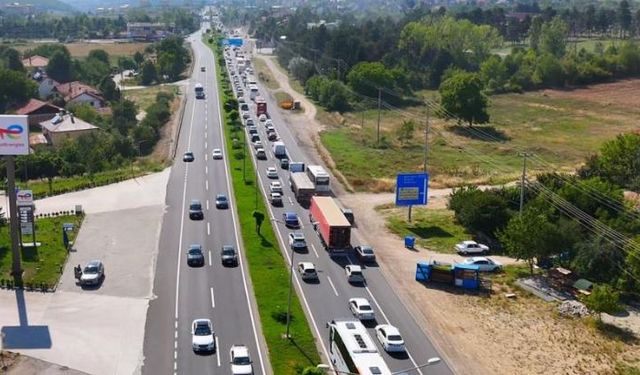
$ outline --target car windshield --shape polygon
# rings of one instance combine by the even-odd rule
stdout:
[[[367,254],[373,254],[373,249],[371,248],[362,248],[362,253]]]
[[[198,248],[190,248],[188,252],[191,255],[197,255],[201,254],[201,250]]]
[[[236,250],[227,248],[222,250],[223,255],[234,255],[235,253],[235,251]]]
[[[219,196],[216,198],[220,201],[225,201],[227,200],[226,196]]]
[[[389,335],[388,338],[389,341],[402,341],[402,339],[400,335]]]
[[[201,210],[201,204],[199,203],[194,203],[192,204],[191,205],[191,209],[194,210]]]
[[[237,365],[245,365],[250,364],[250,360],[249,357],[241,356],[237,357],[235,357],[233,363]]]
[[[84,270],[84,273],[89,274],[94,274],[98,273],[98,266],[94,265],[88,265],[90,266],[86,266]]]
[[[372,310],[371,306],[367,305],[360,305],[359,309],[363,311],[370,311]]]
[[[195,335],[200,336],[206,336],[211,334],[211,330],[209,329],[208,325],[204,324],[198,324],[196,327],[195,331]]]
[[[351,271],[351,275],[359,276],[362,275],[361,271],[353,270],[355,271]]]

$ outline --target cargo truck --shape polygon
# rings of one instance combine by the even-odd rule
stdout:
[[[311,199],[315,192],[315,188],[313,184],[304,172],[291,172],[289,180],[291,189],[295,196],[297,201],[303,206],[308,207],[310,203]]]
[[[263,114],[267,115],[267,103],[265,99],[261,97],[256,97],[255,101],[256,105],[256,116],[259,116]]]
[[[316,194],[321,195],[329,195],[331,192],[330,181],[330,177],[323,167],[318,165],[309,165],[306,169],[309,178],[315,186]]]
[[[318,234],[323,245],[329,251],[343,251],[351,247],[350,239],[351,231],[351,225],[345,217],[340,208],[332,197],[320,196],[313,196],[311,199],[311,204],[309,216],[315,230]]]

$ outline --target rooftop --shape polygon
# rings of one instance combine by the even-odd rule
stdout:
[[[54,105],[50,103],[45,102],[35,99],[30,99],[29,102],[22,107],[16,110],[16,114],[23,115],[28,115],[37,110],[43,107],[51,107],[51,109],[57,111],[61,110],[61,108]]]
[[[69,132],[85,130],[99,129],[98,127],[91,124],[73,116],[72,114],[68,114],[61,112],[52,119],[40,123],[41,127],[46,130],[53,133],[58,132]]]

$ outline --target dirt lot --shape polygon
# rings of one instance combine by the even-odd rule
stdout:
[[[455,291],[430,287],[417,283],[413,277],[417,261],[433,257],[453,257],[447,254],[436,254],[424,249],[413,251],[405,250],[401,239],[389,232],[384,218],[374,207],[390,202],[390,194],[346,194],[338,188],[339,199],[348,207],[354,209],[360,235],[376,248],[381,268],[390,283],[457,374],[614,374],[625,365],[640,367],[640,343],[629,335],[611,335],[607,337],[597,330],[591,320],[573,320],[560,317],[555,311],[555,305],[541,301],[505,284],[495,283],[494,293],[490,298],[461,294]],[[325,149],[316,150],[318,133],[324,126],[314,119],[309,119],[315,126],[295,127],[296,119],[292,117],[290,125],[307,150],[312,154],[320,154],[325,164],[334,164]],[[576,90],[536,93],[535,97],[568,96],[559,99],[574,100],[569,95],[587,95]],[[275,76],[284,92],[291,90],[286,75],[276,72]],[[444,208],[443,196],[430,200],[429,207]],[[628,92],[629,105],[640,103],[640,94],[632,97]],[[613,100],[611,95],[599,94],[600,87],[591,95]],[[613,84],[636,86],[640,93],[640,81]],[[512,291],[517,294],[517,299],[506,299],[503,294]],[[621,127],[630,126],[627,117]],[[312,104],[307,100],[303,100],[304,107]],[[601,116],[607,110],[600,107]],[[609,86],[608,90],[616,90],[614,86]]]
[[[589,101],[600,105],[609,106],[613,105],[626,107],[625,106],[637,108],[640,104],[640,80],[633,79],[615,82],[589,86],[582,88],[570,90],[544,90],[543,93],[550,98],[569,99],[576,100]]]
[[[146,47],[150,43],[140,43],[136,42],[132,43],[97,43],[77,42],[75,43],[68,43],[64,45],[69,49],[69,51],[72,57],[80,58],[87,57],[90,51],[96,49],[103,49],[111,56],[127,56],[131,57],[138,51],[143,52]],[[26,50],[35,48],[38,44],[32,43],[30,44],[17,45],[15,48],[22,52]]]

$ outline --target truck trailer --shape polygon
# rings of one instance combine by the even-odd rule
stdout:
[[[350,239],[351,231],[351,225],[343,214],[340,208],[332,197],[322,196],[312,196],[311,201],[310,212],[309,216],[314,228],[318,234],[322,243],[327,250],[332,251],[343,251],[351,247]]]
[[[315,192],[315,188],[313,184],[309,179],[305,172],[291,172],[290,175],[290,186],[295,196],[297,201],[303,206],[308,207],[310,203],[311,199]]]

